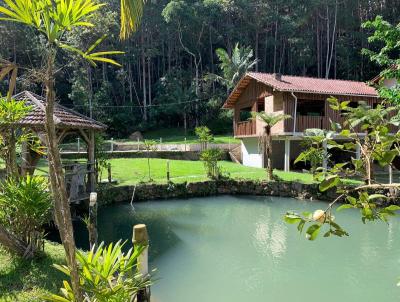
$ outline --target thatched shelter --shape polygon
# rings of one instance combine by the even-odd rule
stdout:
[[[59,104],[56,104],[54,110],[54,119],[56,126],[59,144],[69,135],[76,135],[82,138],[87,144],[87,161],[84,172],[79,166],[66,167],[67,186],[69,187],[70,201],[75,201],[87,198],[87,193],[94,192],[96,188],[95,157],[95,133],[106,130],[107,126]],[[14,100],[24,101],[27,105],[33,107],[29,114],[18,122],[18,126],[31,129],[39,138],[44,145],[46,145],[45,116],[46,99],[29,91],[24,91],[13,96]],[[41,155],[30,149],[25,145],[22,152],[21,174],[33,174]],[[85,183],[84,190],[86,194],[82,194],[82,190],[78,188],[83,185],[83,181]]]

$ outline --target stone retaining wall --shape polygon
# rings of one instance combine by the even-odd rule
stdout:
[[[160,199],[182,198],[199,197],[221,195],[248,195],[271,196],[288,197],[301,199],[320,200],[324,200],[328,201],[332,200],[337,196],[334,191],[330,191],[322,193],[319,190],[317,184],[304,184],[296,182],[260,182],[241,180],[227,180],[223,181],[209,181],[192,183],[172,184],[141,184],[136,186],[118,186],[114,187],[110,186],[103,187],[100,191],[99,196],[99,201],[103,204],[131,201],[134,189],[135,191],[133,202]]]

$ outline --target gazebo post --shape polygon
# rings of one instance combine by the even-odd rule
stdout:
[[[95,163],[95,134],[93,130],[89,130],[88,150],[88,160],[90,169],[89,178],[90,192],[96,192],[96,177],[95,168],[96,170]]]

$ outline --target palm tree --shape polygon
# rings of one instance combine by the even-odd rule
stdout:
[[[271,113],[262,111],[264,112],[253,112],[253,118],[257,118],[263,122],[264,122],[264,132],[260,140],[260,148],[264,156],[264,167],[266,167],[269,180],[273,180],[272,154],[272,139],[271,130],[273,126],[277,124],[277,123],[286,119],[291,118],[291,115],[279,114]]]
[[[69,203],[58,145],[55,120],[53,115],[56,96],[54,86],[56,70],[55,66],[57,50],[61,48],[77,53],[94,65],[98,62],[109,63],[119,65],[116,61],[104,56],[122,53],[117,51],[93,52],[96,47],[102,42],[103,38],[99,39],[86,51],[79,50],[65,41],[65,34],[75,28],[95,26],[90,23],[90,16],[104,5],[95,0],[4,0],[5,6],[0,5],[0,20],[22,23],[31,28],[46,38],[46,50],[43,54],[46,68],[41,77],[46,89],[46,108],[45,112],[46,118],[45,126],[46,134],[46,144],[48,152],[50,181],[54,201],[55,219],[66,254],[67,263],[71,271],[71,284],[77,301],[83,301],[80,289],[78,272],[75,255],[75,244]]]
[[[249,70],[259,61],[256,59],[252,60],[253,54],[253,50],[249,47],[240,47],[238,43],[236,43],[231,56],[228,53],[225,49],[219,48],[215,51],[220,61],[219,66],[222,72],[222,76],[214,74],[208,74],[206,78],[215,81],[219,82],[227,88],[228,95],[230,91],[245,74]]]

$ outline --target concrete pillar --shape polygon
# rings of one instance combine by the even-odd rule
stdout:
[[[327,142],[328,141],[324,140],[323,145],[324,152],[323,163],[323,169],[326,170],[327,170],[328,166],[328,155],[327,146]]]
[[[290,141],[287,137],[285,140],[285,146],[284,163],[284,171],[286,172],[290,171]]]

